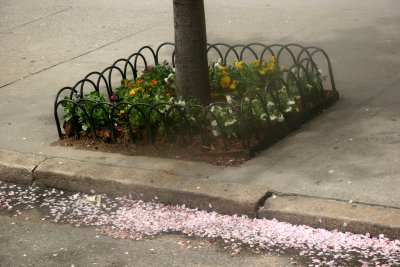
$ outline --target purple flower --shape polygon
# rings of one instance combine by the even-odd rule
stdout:
[[[118,96],[114,93],[113,93],[110,98],[111,102],[114,102],[117,97]]]
[[[168,65],[168,61],[166,60],[165,59],[163,63],[166,65]]]

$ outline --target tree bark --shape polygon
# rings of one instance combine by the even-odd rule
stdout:
[[[174,19],[175,39],[175,55],[176,81],[179,95],[186,99],[195,97],[199,99],[204,106],[210,103],[210,88],[208,68],[206,31],[204,5],[203,0],[173,0]]]

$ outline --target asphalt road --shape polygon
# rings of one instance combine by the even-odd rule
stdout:
[[[2,210],[0,217],[0,266],[66,266],[70,267],[89,266],[291,266],[290,256],[286,255],[282,256],[255,255],[245,251],[241,252],[239,256],[232,256],[220,245],[205,239],[190,239],[181,235],[173,234],[162,235],[151,240],[138,241],[121,239],[115,239],[104,236],[97,232],[94,227],[87,227],[79,228],[65,224],[58,224],[46,221],[41,221],[42,215],[38,208],[27,211],[23,211],[21,215],[15,217]]]

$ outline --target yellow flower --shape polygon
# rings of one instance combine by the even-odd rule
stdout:
[[[130,92],[130,96],[133,97],[135,97],[133,96],[137,93],[137,89],[132,89]]]
[[[233,80],[232,84],[230,85],[230,89],[235,89],[238,81],[237,80]]]
[[[148,99],[151,97],[149,93],[146,97]]]
[[[140,79],[136,81],[136,85],[139,86],[141,86],[139,85],[145,81],[142,79]]]
[[[126,87],[128,83],[126,79],[124,82],[124,83]]]
[[[250,63],[254,66],[259,66],[260,64],[260,60],[254,60]]]
[[[256,86],[255,91],[259,91],[261,89],[257,87]]]
[[[224,66],[220,66],[220,69],[223,71],[225,71],[229,68],[225,66]]]
[[[235,62],[235,65],[238,70],[241,70],[243,68],[244,62],[242,61],[239,61]]]
[[[275,62],[275,58],[273,55],[270,59],[270,61],[273,65]]]
[[[228,74],[226,71],[222,71],[222,75],[225,76],[229,75]]]
[[[274,66],[274,63],[271,62],[270,64],[269,62],[266,69],[269,70],[273,70]]]
[[[120,110],[120,114],[124,114],[126,112],[124,110]]]
[[[231,80],[229,76],[224,76],[223,78],[222,76],[220,83],[222,88],[228,88],[230,84]]]
[[[260,75],[265,75],[265,71],[263,70],[261,70],[259,71]]]
[[[257,99],[255,99],[250,102],[253,104],[258,101],[257,100]]]

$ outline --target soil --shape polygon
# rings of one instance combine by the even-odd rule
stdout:
[[[135,155],[195,161],[207,162],[215,165],[232,166],[238,166],[250,159],[250,155],[243,150],[241,138],[226,138],[226,149],[221,137],[207,136],[210,144],[209,147],[204,147],[199,134],[192,136],[192,141],[188,143],[188,136],[185,137],[186,142],[184,142],[182,137],[177,134],[175,143],[171,144],[165,135],[160,135],[154,136],[155,143],[153,145],[147,138],[143,139],[137,138],[134,143],[130,142],[129,137],[123,128],[119,126],[114,126],[115,142],[111,142],[110,131],[107,127],[96,127],[96,133],[97,139],[93,138],[92,133],[83,131],[78,127],[79,137],[75,134],[74,126],[72,121],[66,121],[63,126],[66,133],[62,137],[59,141],[54,142],[52,145],[71,146],[77,149],[92,150],[114,153],[118,153],[131,156]],[[249,140],[250,148],[259,143],[261,139],[266,138],[269,132],[264,122],[257,129],[257,134],[252,134]],[[276,126],[273,123],[272,129]]]
[[[223,153],[224,149],[222,142],[213,142],[210,147],[205,147],[201,146],[201,140],[200,136],[193,136],[193,143],[186,145],[178,144],[171,144],[164,138],[156,138],[156,142],[153,144],[146,140],[139,140],[134,143],[130,143],[129,140],[122,140],[119,138],[116,143],[111,143],[99,138],[95,139],[89,134],[81,131],[79,139],[76,135],[72,136],[64,135],[60,140],[53,143],[52,145],[71,146],[77,149],[91,150],[114,153],[119,153],[125,155],[131,156],[135,155],[185,160],[206,162],[217,165],[230,166],[238,166],[250,159],[242,151],[239,140],[227,140],[228,146],[233,148]],[[233,149],[234,146],[238,149]],[[122,138],[127,139],[127,137]]]
[[[110,131],[107,127],[96,127],[96,133],[97,139],[93,138],[91,133],[75,129],[71,121],[64,122],[64,129],[66,133],[60,140],[53,143],[53,145],[72,146],[77,149],[94,150],[105,152],[116,153],[131,156],[135,155],[185,160],[206,162],[217,165],[230,166],[238,166],[250,159],[249,154],[243,151],[241,138],[226,138],[227,149],[225,148],[221,137],[208,136],[210,143],[209,147],[203,147],[200,135],[194,135],[191,142],[184,142],[180,136],[177,136],[177,140],[172,144],[168,141],[166,137],[158,135],[154,137],[155,141],[153,145],[148,139],[142,139],[138,138],[132,143],[123,128],[119,126],[115,126],[115,142],[111,142]],[[249,143],[250,147],[254,147],[262,140],[267,138],[270,133],[264,123],[257,128],[257,133],[252,134]],[[275,122],[270,129],[274,129],[277,126]],[[314,105],[309,103],[310,108]],[[292,119],[297,120],[295,115]],[[328,91],[328,98],[331,94]]]

